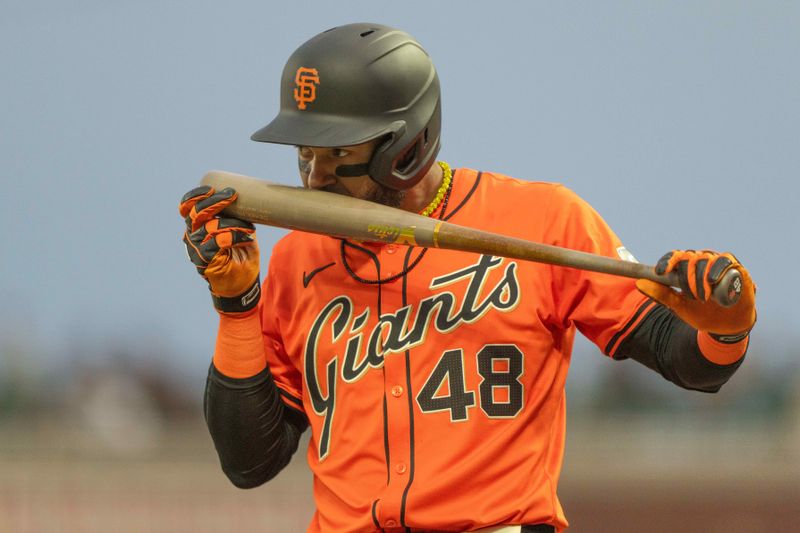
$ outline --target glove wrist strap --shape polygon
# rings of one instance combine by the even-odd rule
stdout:
[[[239,296],[231,297],[225,297],[216,295],[211,293],[213,304],[217,311],[224,313],[231,313],[235,314],[247,312],[255,308],[259,301],[261,292],[260,287],[260,275],[256,277],[252,286]]]
[[[709,336],[718,342],[725,344],[734,344],[739,342],[746,338],[749,334],[749,331],[745,331],[745,332],[737,334],[720,334],[708,333]]]

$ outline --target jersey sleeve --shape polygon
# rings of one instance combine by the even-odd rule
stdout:
[[[626,336],[650,310],[654,302],[636,290],[634,279],[589,271],[554,266],[552,289],[557,315],[565,328],[574,324],[581,333],[598,346],[604,354],[613,355],[616,349]],[[597,212],[584,200],[568,188],[559,185],[553,190],[547,213],[544,240],[549,244],[622,260],[634,260],[619,238]]]
[[[266,359],[275,383],[280,391],[283,401],[291,408],[303,412],[302,399],[302,375],[286,351],[281,332],[281,325],[287,326],[292,316],[292,311],[286,288],[281,285],[279,274],[275,265],[280,262],[276,260],[271,260],[262,288],[262,300],[260,308],[262,330]]]

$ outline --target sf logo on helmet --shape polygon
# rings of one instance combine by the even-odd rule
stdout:
[[[317,70],[312,68],[300,67],[296,73],[295,82],[297,86],[294,90],[294,98],[298,104],[298,109],[302,110],[306,109],[306,104],[312,102],[316,99],[316,85],[320,82]]]

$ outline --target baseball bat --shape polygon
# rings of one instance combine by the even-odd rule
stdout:
[[[497,234],[459,225],[371,202],[328,192],[276,184],[248,176],[215,170],[207,173],[200,182],[218,189],[233,187],[239,194],[238,199],[225,210],[226,214],[255,223],[356,240],[448,249],[479,253],[544,263],[633,278],[643,278],[674,287],[678,286],[677,274],[657,275],[653,266],[631,262]],[[735,269],[729,269],[713,289],[712,298],[721,306],[730,307],[738,300],[741,290],[741,274]]]

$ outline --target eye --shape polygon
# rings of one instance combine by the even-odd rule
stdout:
[[[297,146],[298,154],[299,157],[305,159],[310,159],[313,157],[313,153],[309,147],[301,146]]]
[[[350,151],[342,148],[334,148],[333,147],[332,152],[333,157],[339,158],[343,158],[347,156],[351,153]]]

